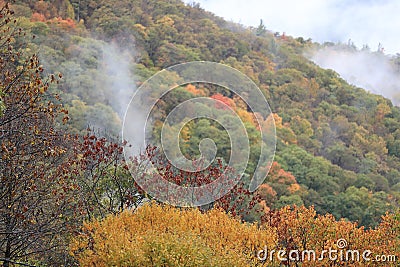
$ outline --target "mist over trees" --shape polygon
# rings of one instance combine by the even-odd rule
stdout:
[[[331,46],[327,45],[311,53],[310,58],[320,66],[327,69],[333,69],[337,72],[349,83],[367,90],[372,93],[379,94],[390,99],[396,105],[400,104],[399,91],[400,93],[399,82],[399,60],[398,56],[388,56],[384,54],[383,49],[379,46],[377,51],[372,51],[368,46],[364,46],[360,51],[355,46],[350,44],[346,45],[342,44],[332,45]]]

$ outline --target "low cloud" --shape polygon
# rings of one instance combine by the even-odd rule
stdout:
[[[326,41],[339,42],[346,42],[350,38],[359,47],[368,44],[371,48],[376,49],[379,43],[383,43],[386,53],[393,54],[400,53],[400,21],[399,17],[400,1],[394,0],[328,0],[324,1],[314,0],[303,1],[291,0],[276,1],[272,0],[232,0],[228,2],[224,0],[197,0],[202,7],[226,19],[249,26],[257,26],[262,18],[268,30],[284,32],[295,37],[309,38],[322,43]]]
[[[203,8],[227,19],[248,26],[257,26],[262,18],[266,28],[274,32],[284,32],[295,37],[309,38],[320,43],[330,42],[347,44],[349,40],[358,48],[368,45],[372,51],[381,50],[384,54],[395,55],[400,52],[400,21],[399,17],[400,1],[394,0],[328,0],[324,1],[314,0],[305,1],[289,0],[274,1],[270,0],[232,0],[228,3],[224,0],[197,0]],[[386,97],[399,105],[400,81],[400,70],[390,62],[390,58],[385,56],[381,53],[373,53],[365,51],[351,52],[345,49],[338,49],[326,48],[316,52],[311,59],[323,68],[329,68],[334,70],[350,83]],[[189,0],[185,2],[194,2]]]
[[[326,47],[315,52],[310,58],[310,59],[323,68],[328,69],[333,69],[338,73],[349,83],[365,89],[373,93],[382,95],[390,99],[396,104],[400,104],[399,98],[400,94],[400,66],[393,63],[391,58],[379,52],[360,51],[350,50],[345,48],[331,47]]]

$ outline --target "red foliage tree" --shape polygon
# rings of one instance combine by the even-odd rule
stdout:
[[[227,109],[229,108],[224,105],[226,105],[234,109],[236,108],[236,106],[235,102],[231,99],[222,95],[218,93],[211,96],[211,98],[220,101],[224,103],[216,103],[215,107],[219,109]]]

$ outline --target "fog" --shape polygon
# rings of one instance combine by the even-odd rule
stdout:
[[[346,49],[339,49],[327,48],[317,51],[310,59],[322,67],[332,69],[339,73],[342,77],[350,83],[363,88],[374,93],[380,94],[399,104],[400,78],[398,67],[390,63],[390,58],[383,55],[384,54],[393,56],[400,52],[400,1],[394,0],[328,0],[324,1],[314,0],[303,1],[291,0],[274,1],[270,0],[231,0],[228,5],[226,0],[197,0],[203,8],[227,19],[248,26],[256,27],[262,19],[267,29],[273,32],[283,32],[294,37],[310,38],[314,41],[321,43],[329,42],[338,43],[347,43],[349,39],[357,47],[369,46],[373,52],[379,50],[383,53],[371,53],[367,51],[360,51],[353,53]],[[185,2],[194,2],[189,0]]]
[[[109,104],[118,114],[122,120],[126,111],[128,104],[136,89],[133,76],[132,69],[133,52],[131,51],[121,49],[116,43],[107,43],[102,46],[102,55],[103,55],[101,67],[99,70],[101,74],[105,76],[106,83],[105,90],[109,91],[110,98],[107,100]]]
[[[365,89],[373,93],[379,94],[392,100],[394,104],[400,105],[400,66],[393,63],[390,57],[386,56],[381,52],[372,52],[365,50],[360,51],[358,50],[335,47],[327,47],[314,52],[309,58],[324,69],[333,69],[338,73],[349,83]]]
[[[296,37],[310,38],[315,41],[322,43],[326,41],[337,42],[346,42],[350,37],[359,48],[366,44],[375,50],[379,43],[383,44],[386,53],[394,55],[400,51],[400,2],[396,0],[314,0],[301,1],[295,0],[283,0],[279,1],[269,0],[220,0],[195,0],[205,9],[234,22],[238,22],[246,26],[256,26],[263,20],[266,28],[274,32],[284,32],[288,35]],[[186,0],[186,2],[194,2],[191,0]]]

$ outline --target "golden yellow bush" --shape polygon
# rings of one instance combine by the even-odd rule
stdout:
[[[274,248],[276,239],[274,232],[267,229],[260,229],[254,224],[244,224],[220,210],[212,210],[204,214],[196,209],[181,209],[152,203],[145,205],[134,212],[124,212],[116,216],[110,216],[102,221],[95,221],[85,224],[82,233],[70,244],[71,253],[79,262],[81,266],[253,266],[259,263],[255,256],[257,250],[265,245]]]
[[[261,225],[244,223],[220,210],[214,209],[202,214],[198,209],[178,208],[153,203],[149,203],[132,212],[126,211],[116,216],[110,216],[101,221],[95,221],[84,224],[82,233],[73,240],[69,249],[81,266],[246,266],[393,266],[398,262],[382,262],[381,265],[373,261],[357,261],[331,260],[326,256],[321,260],[304,260],[280,261],[277,257],[277,250],[284,250],[288,253],[292,250],[305,251],[314,250],[318,259],[323,250],[338,249],[338,240],[344,239],[347,243],[343,250],[370,250],[375,255],[396,255],[398,261],[400,246],[400,223],[398,218],[392,215],[384,216],[380,225],[375,229],[365,229],[345,220],[336,221],[332,215],[317,215],[313,207],[287,207],[274,211],[267,209]],[[260,261],[256,254],[265,247],[269,252],[276,251],[273,260]]]

